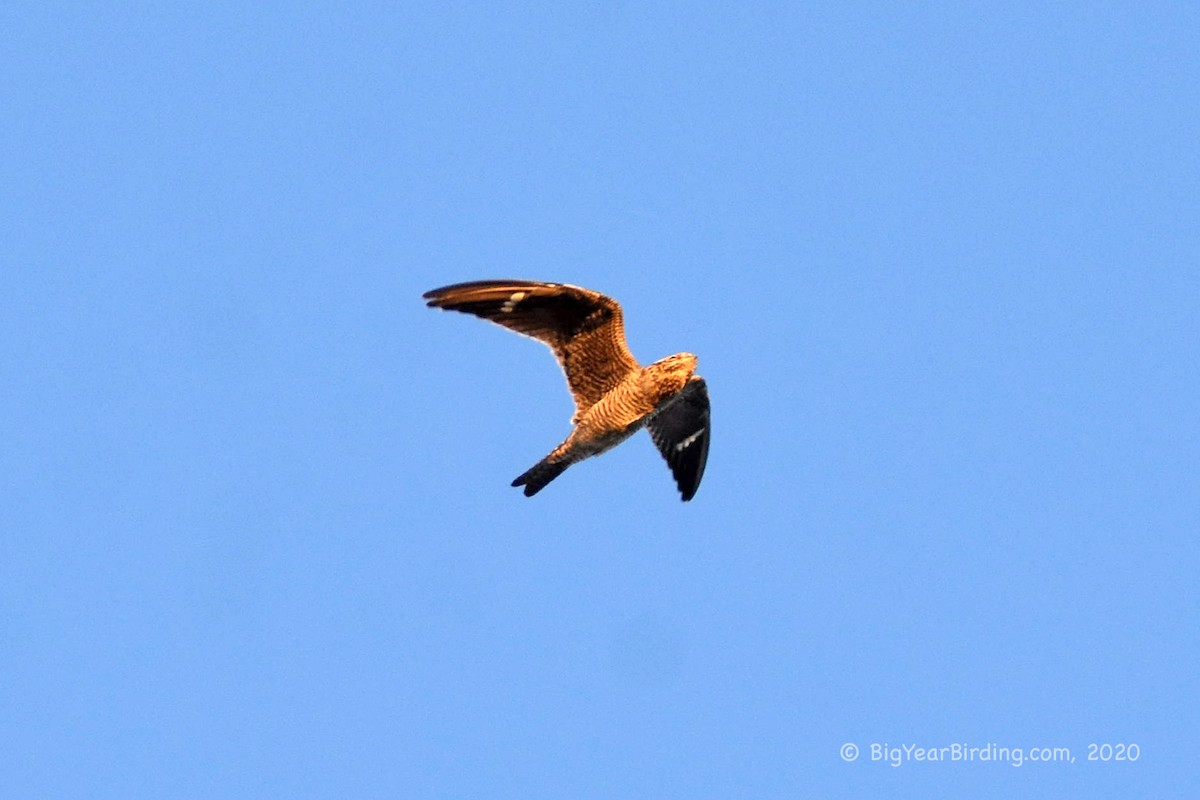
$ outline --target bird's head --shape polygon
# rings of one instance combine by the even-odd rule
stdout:
[[[655,362],[650,366],[660,386],[664,389],[666,394],[673,394],[683,389],[696,370],[698,358],[694,355],[689,353],[678,353]]]

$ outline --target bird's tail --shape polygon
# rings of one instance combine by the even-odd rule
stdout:
[[[524,493],[526,497],[532,496],[565,471],[570,463],[565,461],[551,461],[549,456],[514,480],[511,485],[515,487],[524,485]]]

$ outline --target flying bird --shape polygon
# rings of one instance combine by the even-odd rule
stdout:
[[[597,292],[571,285],[518,280],[491,280],[460,283],[425,292],[427,306],[472,314],[549,345],[562,368],[575,403],[571,434],[543,459],[512,482],[512,487],[524,486],[524,496],[533,496],[577,461],[608,451],[644,426],[670,468],[684,502],[692,499],[702,479],[709,449],[709,399],[704,379],[694,374],[698,357],[689,353],[678,353],[643,367],[635,359],[626,345],[622,309],[614,299]]]

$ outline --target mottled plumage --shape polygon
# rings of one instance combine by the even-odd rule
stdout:
[[[576,405],[571,435],[545,458],[514,481],[512,486],[524,486],[524,494],[531,497],[575,462],[611,449],[644,426],[669,466],[685,502],[694,496],[705,470],[709,443],[709,402],[705,381],[694,373],[697,357],[684,352],[641,367],[626,346],[622,310],[617,302],[602,294],[572,285],[515,280],[496,280],[460,283],[424,293],[429,306],[472,314],[548,344],[564,371]]]

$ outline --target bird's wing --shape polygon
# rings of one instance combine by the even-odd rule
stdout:
[[[694,496],[704,474],[710,442],[710,403],[705,381],[697,376],[692,378],[667,406],[648,421],[647,428],[655,445],[669,465],[684,501],[688,501]]]
[[[429,306],[472,314],[543,342],[551,347],[563,370],[576,404],[576,415],[581,415],[639,365],[626,345],[621,308],[616,301],[602,294],[571,285],[517,280],[490,280],[455,284],[426,292],[423,296]]]

